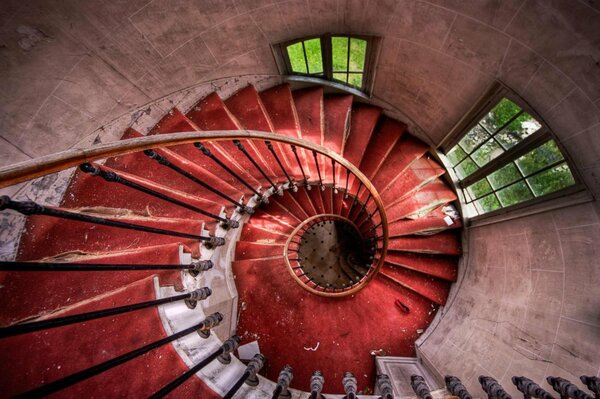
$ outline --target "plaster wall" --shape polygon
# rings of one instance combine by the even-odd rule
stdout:
[[[189,106],[192,96],[218,86],[214,81],[233,82],[229,89],[245,82],[278,81],[278,72],[269,45],[297,37],[328,32],[373,34],[383,37],[373,96],[376,101],[401,109],[411,130],[435,146],[493,80],[498,78],[518,93],[540,113],[571,155],[585,183],[594,195],[600,195],[600,4],[593,0],[428,0],[168,0],[91,1],[5,0],[0,7],[0,167],[74,147],[116,139],[124,127],[131,126],[143,131],[173,105]],[[437,367],[473,382],[478,370],[486,370],[506,383],[509,375],[527,373],[534,378],[543,373],[598,373],[600,286],[598,203],[591,203],[469,230],[469,252],[466,280],[444,319],[422,347]]]

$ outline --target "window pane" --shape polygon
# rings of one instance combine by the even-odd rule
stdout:
[[[537,131],[541,126],[541,124],[527,113],[523,113],[496,135],[496,138],[506,150],[517,144],[525,138]]]
[[[459,145],[454,146],[452,149],[447,155],[448,158],[452,164],[453,165],[455,165],[465,158],[467,154],[464,151]]]
[[[488,163],[493,159],[500,155],[505,151],[494,141],[496,140],[491,139],[472,154],[473,159],[480,167]]]
[[[300,42],[287,46],[287,51],[291,66],[293,72],[308,73],[306,66],[302,42]]]
[[[567,187],[576,183],[571,172],[567,164],[563,163],[527,179],[536,197],[550,193]]]
[[[521,108],[508,99],[504,98],[481,120],[482,125],[491,133],[495,133],[498,129],[508,122],[511,118],[521,111]]]
[[[347,83],[347,74],[345,73],[333,73],[333,78],[334,80],[338,80],[342,82]]]
[[[455,170],[459,178],[461,179],[471,174],[478,169],[478,166],[469,158],[467,158],[457,166],[456,165]]]
[[[518,180],[522,177],[515,164],[511,162],[511,163],[490,174],[488,177],[492,187],[495,189],[505,186],[513,182]]]
[[[475,205],[479,213],[485,213],[490,212],[494,210],[499,209],[502,207],[498,200],[494,194],[491,194],[475,202]]]
[[[559,149],[554,141],[551,140],[538,147],[526,154],[515,161],[525,177],[545,167],[563,159],[563,157]]]
[[[352,71],[360,72],[364,71],[364,67],[366,52],[366,48],[367,44],[365,40],[352,38],[350,40],[350,63],[349,70]]]
[[[348,66],[347,64],[348,60],[348,37],[332,37],[332,63],[333,71],[348,71]],[[342,80],[346,81],[345,78]]]
[[[460,141],[459,143],[464,150],[469,154],[475,147],[489,138],[489,136],[481,126],[477,125],[469,131]]]
[[[487,180],[487,179],[484,178],[473,184],[468,187],[467,189],[473,199],[480,198],[491,192],[492,192],[492,188]]]
[[[501,203],[504,207],[516,204],[532,198],[533,197],[525,182],[524,181],[520,181],[497,192],[497,195]]]
[[[349,84],[358,88],[360,88],[362,85],[363,74],[358,74],[354,73],[356,74],[349,74],[349,78],[348,82]]]
[[[309,73],[312,74],[322,73],[323,69],[320,38],[304,41],[306,53],[308,63]]]

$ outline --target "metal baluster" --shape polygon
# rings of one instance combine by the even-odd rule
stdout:
[[[234,145],[245,155],[259,172],[267,181],[271,186],[271,191],[274,193],[280,193],[282,192],[268,176],[263,170],[257,162],[252,158],[243,145],[240,140],[233,140]]]
[[[600,379],[599,377],[591,376],[580,376],[580,378],[581,382],[587,386],[587,388],[595,394],[596,399],[600,399]]]
[[[559,393],[562,399],[593,399],[593,396],[587,394],[569,381],[560,377],[547,376],[547,381],[552,387],[555,391]]]
[[[321,191],[325,191],[325,187],[322,180],[320,169],[317,157],[317,153],[314,149],[312,152],[316,167],[318,175],[319,181],[319,183]]]
[[[472,399],[472,397],[466,389],[459,378],[454,376],[448,375],[444,378],[447,390],[453,395],[457,396],[461,399]]]
[[[201,370],[207,365],[216,359],[225,364],[229,364],[231,360],[231,354],[239,345],[242,339],[238,336],[233,336],[224,342],[220,347],[220,348],[210,354],[210,355],[177,378],[150,396],[150,399],[157,399],[162,398],[189,379],[192,376]]]
[[[310,399],[319,399],[321,396],[321,392],[323,388],[324,382],[324,378],[321,372],[322,371],[315,371],[312,376],[310,380]]]
[[[174,198],[168,196],[127,179],[114,172],[106,171],[95,165],[88,163],[86,163],[79,166],[83,172],[91,174],[93,176],[98,176],[109,182],[115,182],[145,193],[171,203],[221,222],[224,228],[234,228],[239,227],[239,222],[216,215]]]
[[[196,331],[200,332],[213,327],[221,322],[224,317],[219,313],[214,313],[201,322],[179,332],[119,356],[83,370],[54,381],[14,397],[16,398],[29,398],[46,396],[85,380],[117,366],[142,355],[150,351]]]
[[[524,394],[524,399],[538,398],[539,399],[554,399],[554,397],[542,388],[536,383],[528,378],[521,376],[522,377],[513,376],[511,380],[518,390]]]
[[[386,374],[378,374],[376,382],[377,387],[381,394],[380,399],[394,399],[393,388],[389,376]]]
[[[254,193],[256,195],[257,201],[267,204],[269,203],[267,196],[261,194],[242,178],[232,170],[220,160],[207,148],[200,142],[197,142],[193,145],[200,150],[203,154],[207,156],[216,163],[228,173]]]
[[[410,379],[411,381],[411,386],[413,390],[419,399],[432,399],[431,391],[425,380],[422,376],[418,375],[412,375]]]
[[[197,273],[211,269],[214,263],[210,260],[203,260],[199,261],[194,261],[189,264],[107,264],[85,263],[42,262],[22,262],[4,261],[0,262],[0,271],[12,271],[21,272],[58,271],[62,272],[69,271],[120,271],[143,270],[186,270]]]
[[[286,365],[280,372],[275,389],[272,396],[272,399],[291,399],[291,394],[288,388],[293,378],[293,370],[290,365]]]
[[[42,215],[97,224],[158,234],[185,238],[203,241],[212,246],[221,246],[225,244],[225,238],[196,235],[140,225],[112,220],[99,217],[66,211],[61,209],[46,207],[30,201],[18,202],[20,201],[12,201],[7,195],[0,197],[0,211],[7,209],[11,209],[16,211],[25,215]]]
[[[244,382],[250,386],[254,386],[258,385],[259,379],[258,381],[257,374],[263,366],[265,361],[265,357],[261,354],[256,354],[250,361],[244,372],[240,378],[236,382],[233,386],[225,395],[222,399],[231,399],[236,392],[240,389]]]
[[[488,399],[512,399],[511,395],[509,395],[497,381],[493,377],[480,375],[478,379],[484,392],[488,395]]]
[[[350,372],[345,372],[342,382],[346,396],[345,395],[344,399],[356,399],[357,387],[357,381],[353,374]]]
[[[192,181],[198,184],[209,191],[219,196],[229,202],[235,205],[240,213],[246,213],[251,214],[255,211],[252,207],[246,206],[241,202],[237,201],[216,189],[185,170],[172,163],[165,157],[157,153],[153,150],[145,150],[144,154],[155,160],[160,164],[166,166]]]
[[[332,157],[331,160],[332,167],[333,185],[333,190],[334,194],[338,194],[338,190],[336,184],[336,176],[335,165],[336,163],[334,159]]]
[[[285,169],[283,165],[275,151],[274,147],[270,141],[265,141],[265,143],[267,147],[274,157],[277,163],[284,174],[289,183],[289,187],[291,188],[293,192],[297,192],[298,190],[297,186],[293,181]]]
[[[97,319],[121,314],[177,301],[184,300],[189,308],[194,308],[197,301],[205,299],[213,293],[208,287],[204,287],[197,290],[185,294],[134,304],[73,315],[55,318],[39,321],[13,325],[6,327],[0,328],[0,338],[4,338],[17,335],[79,323]]]
[[[345,193],[344,196],[345,199],[348,198],[348,187],[349,181],[350,171],[347,167],[346,170],[346,177],[344,193]]]
[[[299,167],[300,167],[301,173],[303,177],[303,183],[307,190],[311,189],[310,185],[308,184],[308,180],[306,175],[302,166],[302,164],[297,153],[297,150],[295,145],[290,145],[291,149],[295,156],[295,158]]]

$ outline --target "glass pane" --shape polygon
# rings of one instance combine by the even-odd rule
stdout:
[[[494,133],[505,124],[514,116],[521,111],[521,108],[508,99],[504,98],[481,120],[481,124],[491,133]]]
[[[302,46],[302,42],[300,42],[287,46],[287,51],[291,66],[293,72],[308,73],[306,66],[303,48]]]
[[[477,146],[489,138],[489,136],[485,130],[481,126],[477,125],[469,131],[460,141],[459,143],[464,150],[469,153]]]
[[[364,67],[366,52],[367,42],[361,39],[351,38],[350,41],[350,66],[349,70],[352,71],[360,72],[364,71]]]
[[[476,201],[475,205],[479,213],[485,213],[490,212],[494,210],[499,209],[502,207],[500,203],[494,194],[489,195]]]
[[[472,158],[479,166],[483,166],[503,153],[505,151],[494,141],[496,140],[491,139],[472,154]]]
[[[349,78],[348,82],[349,84],[358,88],[362,88],[362,84],[363,74],[349,74]]]
[[[322,73],[323,69],[321,49],[321,43],[319,38],[304,41],[306,53],[308,63],[309,73],[312,74]]]
[[[549,141],[517,159],[516,162],[525,177],[547,166],[563,159],[563,157],[559,149],[553,140],[549,140]]]
[[[496,136],[496,138],[502,145],[505,149],[509,149],[538,130],[541,126],[541,124],[527,113],[523,113],[506,127],[499,132]]]
[[[575,180],[567,164],[563,163],[527,179],[536,197],[550,193],[567,187],[575,184]]]
[[[347,64],[348,60],[348,37],[332,37],[332,65],[333,71],[348,71],[348,66]],[[345,78],[342,80],[346,81]]]
[[[484,178],[473,184],[468,187],[467,189],[471,195],[472,199],[480,198],[489,193],[492,192],[492,188],[487,180],[487,179]]]
[[[450,161],[453,165],[455,165],[465,158],[467,154],[464,151],[459,145],[457,145],[451,149],[448,153],[447,156]]]
[[[511,162],[503,167],[492,173],[488,177],[489,181],[494,189],[500,188],[518,180],[522,177],[520,173],[515,164]]]
[[[345,73],[333,73],[333,79],[336,80],[343,81],[341,82],[347,83],[347,74]]]
[[[456,165],[455,170],[459,178],[461,179],[471,174],[478,169],[478,166],[469,158],[467,158],[457,166]]]
[[[497,195],[501,203],[504,207],[516,204],[532,198],[533,197],[525,182],[524,181],[520,181],[497,192]]]

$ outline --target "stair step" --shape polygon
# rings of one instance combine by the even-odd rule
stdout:
[[[462,251],[460,245],[460,239],[454,233],[442,233],[431,236],[407,236],[391,238],[389,241],[388,250],[391,251],[397,251],[423,253],[453,255],[461,255]]]
[[[88,252],[99,252],[125,250],[139,246],[151,246],[170,243],[181,243],[190,247],[194,256],[199,258],[199,241],[183,238],[93,224],[85,222],[61,220],[57,223],[57,218],[46,216],[30,216],[26,224],[26,232],[22,237],[19,249],[18,259],[23,261],[32,260],[53,256],[66,252],[84,250]],[[124,209],[102,208],[74,209],[69,208],[68,211],[78,211],[93,215],[125,222],[193,234],[200,234],[202,222],[190,219],[154,217],[132,213]]]
[[[249,241],[259,239],[263,239],[268,240],[271,242],[276,242],[284,245],[288,238],[288,235],[275,231],[271,229],[262,228],[257,225],[246,223],[242,229],[240,237],[240,241]]]
[[[353,95],[331,95],[327,94],[324,99],[324,106],[325,124],[323,145],[341,155],[343,148],[347,136],[350,124],[350,116],[353,100]]]
[[[293,97],[299,120],[301,131],[301,138],[309,141],[320,146],[323,142],[324,121],[323,117],[324,113],[323,102],[323,87],[312,87],[293,91]]]
[[[264,259],[278,257],[282,257],[284,245],[274,240],[265,239],[263,240],[250,242],[244,241],[239,241],[236,246],[235,257],[236,261],[250,259]]]
[[[0,317],[0,325],[7,325],[29,317],[50,313],[62,307],[71,305],[97,296],[152,275],[159,275],[162,284],[176,284],[181,290],[180,271],[153,271],[91,272],[12,272],[3,277],[3,294],[0,298],[0,305],[4,309]],[[53,259],[63,262],[96,263],[109,264],[118,263],[137,264],[150,263],[179,264],[179,243],[172,243],[134,248],[130,248],[109,252],[93,252],[89,249],[57,252],[64,255]],[[35,251],[36,247],[22,246],[19,260],[37,261],[52,260],[48,255],[52,250],[42,253]],[[36,295],[19,295],[30,290],[34,281]],[[28,245],[32,238],[29,232],[22,243]],[[47,246],[56,247],[48,241]],[[40,239],[44,242],[45,235]],[[66,235],[63,229],[61,234]]]
[[[421,218],[413,219],[401,219],[389,224],[389,237],[395,237],[409,235],[433,235],[445,230],[458,228],[462,227],[462,220],[452,220],[452,224],[448,225],[446,221],[448,217],[439,208],[434,211]]]
[[[406,125],[392,119],[385,117],[379,124],[375,130],[364,153],[369,156],[364,157],[361,162],[360,167],[361,172],[367,176],[371,180],[377,173],[394,147],[394,146],[406,130]]]
[[[3,370],[3,378],[10,378],[11,384],[6,385],[3,394],[11,396],[90,367],[162,338],[166,336],[155,307],[108,318],[89,321],[79,324],[3,339],[0,343],[4,361],[10,362],[11,367]],[[63,397],[88,397],[102,386],[102,395],[109,397],[148,397],[153,391],[169,382],[186,371],[186,367],[171,345],[165,345],[142,356],[61,391]],[[80,306],[72,307],[61,315],[68,315],[155,299],[152,276],[129,284],[121,289],[99,297],[92,298]],[[190,381],[196,394],[206,393],[210,395],[209,391],[203,383]],[[144,376],[144,378],[129,378],[126,383],[114,383],[122,380],[122,375],[133,376]],[[147,373],[149,363],[161,371],[160,373]],[[78,356],[73,356],[73,350],[77,352]],[[102,351],[97,350],[100,342]]]
[[[214,175],[220,177],[228,184],[234,187],[242,187],[237,179],[226,172],[212,160],[207,157],[191,144],[174,146],[169,147],[170,150],[176,152],[209,171]],[[192,120],[178,110],[174,108],[150,131],[149,135],[156,134],[197,131],[202,130]],[[218,158],[231,168],[239,175],[251,184],[257,186],[262,184],[244,169],[236,162],[231,158],[238,155],[239,150],[235,149],[231,143],[211,143],[205,142],[204,145],[208,149]],[[201,113],[204,108],[200,107],[196,112],[197,115]],[[224,149],[224,145],[230,146]],[[244,186],[244,192],[248,191]]]
[[[289,84],[282,84],[261,92],[260,91],[259,95],[271,121],[274,131],[289,137],[300,138],[300,126],[293,99],[291,90]]]
[[[385,263],[383,268],[379,274],[417,293],[439,305],[444,305],[448,296],[451,283],[417,272]]]
[[[285,189],[283,197],[276,196],[272,196],[271,200],[281,205],[285,208],[292,214],[296,216],[299,220],[303,220],[308,218],[309,216],[296,199],[296,193],[291,192]],[[300,187],[299,191],[303,189]]]
[[[383,192],[392,184],[396,177],[404,171],[414,162],[428,151],[428,146],[414,137],[409,135],[403,135],[396,143],[383,163],[376,175],[371,180],[379,192]]]
[[[311,190],[307,192],[314,207],[318,214],[321,214],[326,213],[326,209],[324,204],[322,195],[321,194],[321,190],[319,186],[315,185],[314,187],[313,185]]]
[[[430,275],[447,281],[454,282],[457,278],[458,258],[451,256],[434,255],[400,252],[391,251],[386,254],[385,262],[389,264],[413,270],[421,273]]]
[[[409,197],[393,205],[389,206],[386,210],[389,222],[393,222],[405,218],[416,219],[421,218],[429,213],[445,204],[449,203],[457,199],[456,194],[442,181],[437,179],[424,186]]]
[[[344,158],[356,166],[359,166],[374,130],[382,110],[378,107],[362,105],[355,105],[352,110],[351,115],[351,122],[349,135],[344,145],[343,152]]]
[[[300,187],[297,192],[293,194],[294,198],[304,211],[309,217],[316,215],[318,212],[313,203],[309,192],[319,188],[312,186],[310,191],[307,190],[306,187]]]
[[[445,171],[439,164],[425,156],[418,159],[407,169],[398,176],[381,195],[383,201],[387,206],[392,205],[409,196],[419,189],[445,173]]]
[[[268,229],[273,230],[282,234],[288,235],[294,230],[296,221],[290,217],[291,220],[285,220],[278,219],[258,208],[255,212],[249,222],[251,224],[259,227],[263,229]]]

